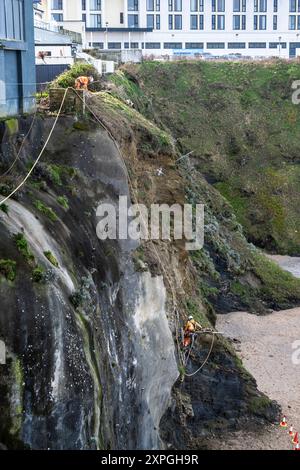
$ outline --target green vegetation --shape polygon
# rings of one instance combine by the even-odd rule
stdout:
[[[11,399],[14,406],[11,412],[11,421],[10,434],[17,435],[20,431],[23,419],[23,397],[24,381],[24,377],[23,368],[20,359],[14,358],[11,365]]]
[[[6,129],[7,129],[10,135],[16,134],[18,131],[19,127],[19,123],[17,118],[11,118],[5,120]]]
[[[45,205],[42,201],[38,200],[36,200],[35,203],[34,202],[36,208],[48,218],[52,221],[54,222],[58,220],[58,218],[56,214],[53,209]]]
[[[67,197],[65,196],[60,196],[57,198],[57,202],[65,209],[68,210],[69,208],[69,202]]]
[[[9,210],[9,206],[6,204],[4,203],[0,205],[0,207],[1,211],[5,213],[6,214],[8,214]]]
[[[288,307],[292,301],[297,302],[300,297],[300,280],[295,278],[293,275],[279,268],[277,264],[267,259],[259,253],[256,253],[253,258],[254,260],[254,264],[253,269],[256,275],[260,280],[262,284],[259,290],[259,295],[266,301],[273,302],[274,306],[275,307],[279,305],[283,308]]]
[[[268,408],[272,405],[272,402],[268,397],[264,396],[257,396],[250,399],[249,405],[250,411],[255,414],[263,414],[266,410]]]
[[[62,73],[51,85],[51,87],[60,87],[65,88],[70,87],[74,87],[75,79],[81,76],[93,76],[95,84],[90,86],[90,89],[96,91],[100,88],[100,83],[98,83],[101,79],[100,75],[95,68],[91,65],[86,63],[76,62],[70,69]]]
[[[16,277],[16,262],[12,260],[8,259],[0,259],[0,274],[2,274],[6,279],[10,281],[14,281]]]
[[[23,233],[19,233],[14,235],[14,240],[19,252],[22,254],[26,261],[30,264],[34,262],[34,256],[30,250],[28,244],[28,243]]]
[[[198,169],[213,182],[218,190],[230,203],[249,240],[258,246],[271,251],[294,255],[300,255],[300,142],[299,138],[300,124],[300,107],[292,104],[292,82],[300,76],[300,64],[278,61],[262,63],[248,62],[178,62],[165,63],[145,62],[139,66],[125,65],[122,72],[112,78],[117,87],[117,93],[123,97],[127,96],[134,102],[136,109],[166,129],[176,138],[182,154],[192,151]]]
[[[59,264],[57,260],[54,255],[53,255],[51,251],[45,251],[44,253],[45,257],[49,260],[52,265],[56,267],[59,267]]]
[[[39,283],[43,283],[45,280],[45,274],[44,269],[39,266],[38,266],[34,268],[32,272],[32,278],[33,282]]]

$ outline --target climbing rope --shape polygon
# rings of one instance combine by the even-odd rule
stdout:
[[[27,133],[22,141],[22,143],[16,156],[14,160],[10,166],[4,173],[0,175],[0,179],[1,179],[8,175],[11,171],[19,159],[21,152],[24,146],[25,142],[30,134],[36,119],[37,114],[37,110],[36,110],[33,117],[30,127]]]
[[[201,371],[208,361],[211,355],[213,349],[215,338],[215,334],[212,334],[212,339],[211,343],[210,348],[207,355],[205,359],[201,365],[197,370],[190,374],[185,373],[186,378],[187,377],[191,377],[194,376],[199,372]]]
[[[25,177],[21,182],[10,194],[0,201],[0,205],[4,204],[7,200],[11,198],[25,183],[28,179],[37,165],[43,154],[50,140],[56,126],[58,119],[60,116],[67,93],[70,88],[66,88],[63,98],[61,102],[59,110],[54,121],[54,123],[46,140],[37,158]]]

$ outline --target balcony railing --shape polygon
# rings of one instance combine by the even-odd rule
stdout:
[[[63,28],[64,27],[54,23],[48,23],[34,19],[34,26],[37,28],[43,29],[49,31],[57,33],[70,37],[73,43],[82,44],[82,36],[80,33],[68,30]]]

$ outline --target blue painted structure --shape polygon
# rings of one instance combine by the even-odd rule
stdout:
[[[0,0],[0,117],[13,116],[22,113],[29,113],[33,111],[35,107],[35,99],[34,95],[36,90],[34,35],[33,12],[33,0]]]

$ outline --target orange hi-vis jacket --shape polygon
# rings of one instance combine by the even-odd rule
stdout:
[[[85,76],[79,76],[75,81],[75,88],[78,89],[82,89],[87,90],[88,88],[89,82],[89,78]]]
[[[185,333],[189,333],[188,332],[192,333],[196,331],[197,329],[201,329],[201,325],[193,319],[192,320],[188,320],[186,324],[185,325],[184,329]]]

